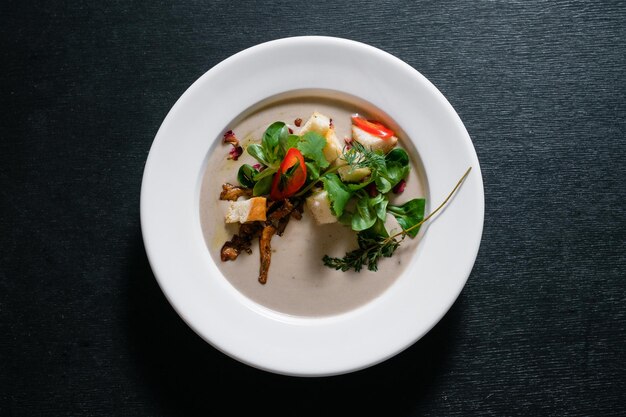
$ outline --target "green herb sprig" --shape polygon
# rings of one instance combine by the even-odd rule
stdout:
[[[349,149],[344,148],[341,158],[354,170],[361,168],[369,168],[375,171],[384,170],[385,166],[385,155],[380,151],[374,151],[355,140],[356,141],[352,141],[351,148]]]
[[[391,257],[401,243],[395,239],[389,240],[381,236],[370,236],[365,233],[360,232],[356,235],[359,248],[349,252],[342,258],[333,258],[326,255],[323,257],[323,261],[326,266],[343,271],[353,269],[358,273],[363,265],[367,265],[368,269],[372,271],[377,271],[378,267],[378,260],[383,257]]]

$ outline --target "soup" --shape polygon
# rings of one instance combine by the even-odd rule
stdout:
[[[257,237],[252,241],[252,254],[241,253],[236,260],[223,262],[220,257],[220,249],[238,230],[239,224],[226,224],[224,220],[230,203],[218,199],[224,183],[237,184],[237,171],[243,163],[256,164],[255,160],[245,151],[236,161],[227,158],[231,146],[218,144],[209,156],[202,180],[200,194],[200,221],[207,247],[223,275],[233,287],[250,299],[270,309],[290,315],[318,317],[343,313],[364,305],[382,294],[404,270],[415,252],[419,239],[405,238],[392,257],[380,259],[377,271],[369,271],[366,266],[360,272],[335,270],[325,266],[322,260],[323,256],[341,257],[357,246],[356,234],[351,228],[338,223],[318,225],[306,206],[300,220],[291,219],[282,236],[274,236],[271,241],[272,255],[267,282],[264,286],[258,282],[260,258]],[[336,97],[308,95],[277,100],[254,110],[228,126],[240,140],[240,145],[244,148],[253,143],[259,143],[266,128],[275,121],[284,121],[298,133],[297,118],[305,122],[315,111],[330,116],[338,139],[351,138],[351,115],[358,113],[370,115],[373,109],[354,105],[353,101]],[[390,193],[390,204],[401,204],[411,199],[425,196],[420,167],[411,156],[411,168],[406,180],[404,191],[397,195]],[[388,215],[386,224],[390,233],[402,231],[393,216]],[[398,134],[398,145],[413,153],[407,139]]]

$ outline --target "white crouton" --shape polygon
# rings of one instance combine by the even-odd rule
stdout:
[[[343,145],[338,139],[334,129],[331,125],[331,119],[327,116],[318,112],[314,112],[304,125],[302,127],[299,134],[301,136],[309,132],[314,132],[324,136],[326,140],[326,144],[323,150],[324,155],[327,161],[331,163],[337,159],[342,153]]]
[[[337,222],[337,218],[332,213],[330,206],[330,202],[328,194],[325,190],[316,190],[311,196],[307,197],[306,202],[308,210],[310,211],[318,225]]]
[[[235,201],[231,201],[225,219],[226,223],[242,223],[254,221],[266,221],[266,197],[254,197],[247,200]]]
[[[352,134],[353,140],[355,140],[365,147],[374,151],[379,150],[386,154],[387,153],[396,146],[398,139],[396,136],[389,137],[384,139],[373,135],[354,125],[352,125]]]
[[[323,149],[323,153],[326,160],[330,163],[334,162],[338,157],[342,155],[343,148],[343,144],[339,140],[336,134],[334,128],[329,128],[325,134],[326,144]]]
[[[314,112],[304,125],[303,125],[298,134],[301,136],[308,132],[315,132],[323,136],[325,136],[327,132],[331,127],[330,124],[331,122],[329,117],[318,112]]]

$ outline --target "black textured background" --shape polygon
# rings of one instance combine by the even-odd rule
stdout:
[[[28,2],[3,0],[0,9],[0,416],[212,415],[223,405],[236,412],[270,412],[274,415],[376,414],[393,416],[540,415],[626,415],[626,209],[626,69],[626,5],[618,1],[441,1],[261,2]],[[273,375],[244,366],[211,348],[183,324],[164,298],[150,270],[142,244],[139,220],[139,191],[144,163],[157,128],[175,101],[194,80],[225,57],[263,41],[303,34],[340,36],[368,43],[402,58],[429,78],[453,104],[473,139],[484,173],[486,214],[482,247],[467,285],[451,311],[425,338],[403,353],[375,367],[352,374],[330,378],[302,379]]]

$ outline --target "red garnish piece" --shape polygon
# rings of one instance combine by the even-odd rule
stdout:
[[[394,186],[392,190],[395,194],[401,194],[404,190],[406,186],[406,182],[403,178],[399,183]]]
[[[223,140],[224,143],[228,143],[234,146],[238,146],[239,145],[239,141],[232,130],[228,130],[224,135]]]
[[[352,143],[353,139],[351,138],[345,137],[344,140],[346,146],[346,150],[350,150],[352,147]]]
[[[231,159],[236,161],[243,152],[243,148],[240,146],[233,146],[233,148],[229,151],[229,155],[227,158],[227,159]]]
[[[369,196],[372,197],[372,198],[377,196],[378,195],[378,191],[374,182],[372,182],[366,186],[366,191],[367,191]]]
[[[394,132],[386,127],[381,122],[366,119],[361,116],[355,113],[352,117],[353,124],[366,132],[383,139],[386,139],[394,136]]]
[[[239,141],[232,130],[228,130],[224,135],[223,139],[223,143],[230,143],[233,147],[229,152],[227,159],[231,159],[236,161],[243,152],[243,148],[239,145]]]
[[[291,196],[297,192],[305,184],[307,173],[304,158],[300,151],[296,148],[290,148],[282,162],[278,170],[274,175],[270,195],[273,200],[282,200]]]
[[[296,118],[294,122],[295,126],[300,127],[302,123],[302,119],[300,118]]]

